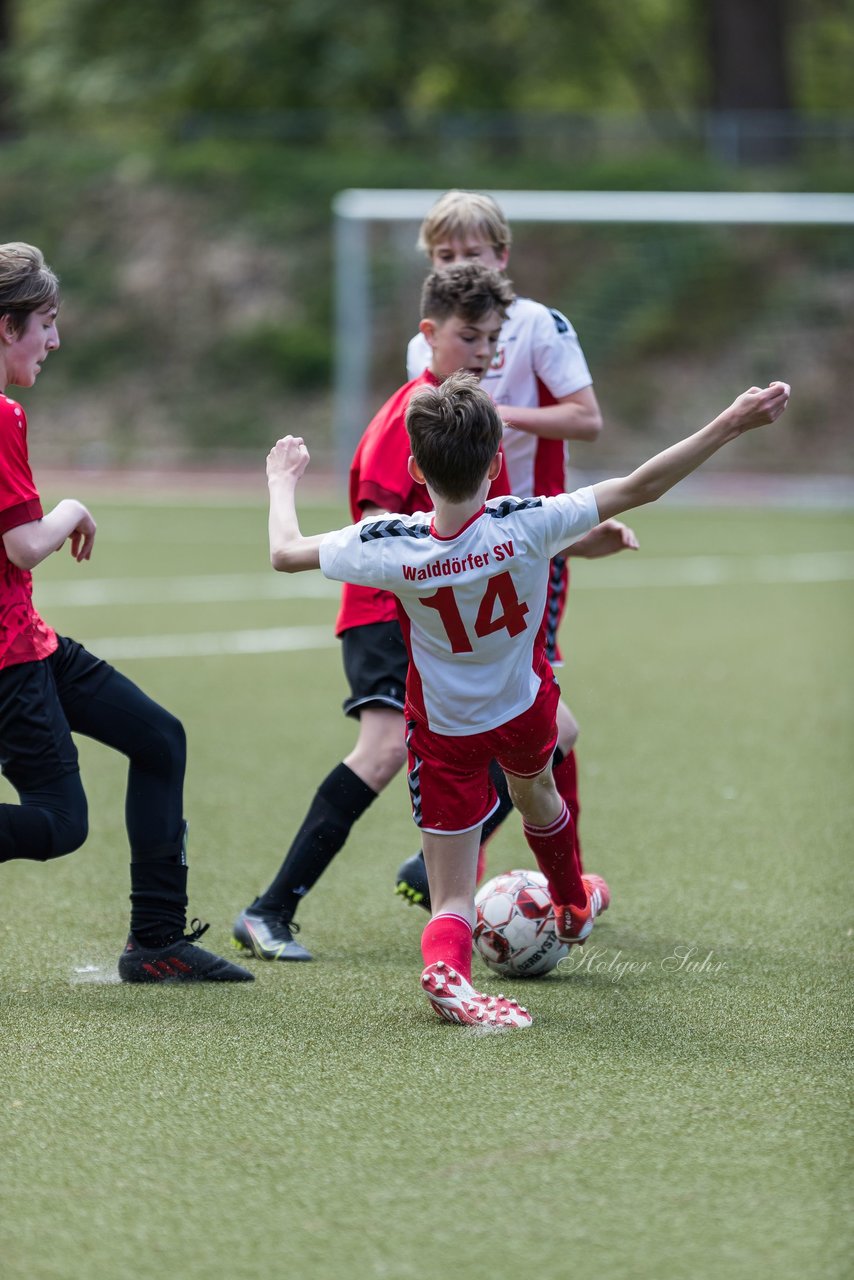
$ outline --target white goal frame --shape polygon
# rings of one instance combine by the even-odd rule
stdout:
[[[413,232],[443,191],[428,189],[352,189],[339,192],[334,199],[335,348],[334,361],[334,441],[336,468],[345,475],[357,443],[378,406],[368,403],[372,343],[370,285],[369,230],[372,223],[413,224]],[[756,192],[506,191],[490,191],[511,223],[624,223],[818,225],[854,225],[854,195],[843,193]],[[401,354],[408,335],[401,335]]]

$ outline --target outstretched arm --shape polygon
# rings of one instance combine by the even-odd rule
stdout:
[[[278,571],[293,572],[319,568],[319,548],[324,535],[303,536],[300,532],[295,502],[296,487],[310,460],[310,456],[302,438],[287,436],[278,441],[267,456],[267,473],[270,498],[270,507],[268,523],[271,565]]]
[[[63,499],[46,515],[39,519],[16,527],[3,534],[3,542],[9,560],[20,569],[31,570],[62,546],[69,538],[71,554],[79,562],[90,559],[96,532],[96,524],[86,507],[75,499]]]
[[[635,550],[639,549],[639,543],[633,530],[618,520],[609,519],[596,526],[587,534],[566,548],[563,554],[590,559],[606,557],[627,549]]]
[[[784,412],[790,395],[790,387],[782,382],[774,382],[764,389],[753,387],[741,395],[713,421],[699,431],[651,458],[628,476],[604,481],[592,486],[600,517],[604,520],[628,510],[654,501],[699,467],[722,447],[748,430],[772,423]]]

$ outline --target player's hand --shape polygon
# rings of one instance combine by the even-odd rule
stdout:
[[[302,476],[310,461],[310,455],[302,437],[286,436],[279,439],[268,455],[266,465],[268,479],[287,476],[298,479]]]
[[[790,385],[780,381],[775,381],[765,388],[751,387],[736,399],[731,407],[730,412],[734,417],[740,431],[745,431],[775,422],[786,409],[790,395]]]
[[[606,557],[624,550],[638,550],[639,542],[633,530],[616,519],[608,519],[598,525],[586,535],[567,548],[570,554],[590,559]]]
[[[86,507],[81,507],[82,515],[76,526],[68,536],[72,556],[78,562],[90,559],[94,543],[96,531],[96,523]]]

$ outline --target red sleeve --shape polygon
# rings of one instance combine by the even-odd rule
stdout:
[[[28,459],[26,417],[22,408],[7,397],[0,395],[0,533],[41,518],[43,514],[40,498],[34,483]]]
[[[380,510],[401,513],[405,511],[406,503],[404,496],[397,492],[363,480],[359,484],[356,500],[357,507],[361,511],[367,506],[372,506],[380,508]]]
[[[10,507],[0,512],[0,535],[20,526],[42,518],[43,512],[41,502],[37,499],[29,502],[19,504],[14,507]]]
[[[367,503],[391,511],[407,513],[411,504],[414,482],[408,472],[408,461],[411,449],[404,416],[412,386],[408,384],[391,397],[373,419],[363,438],[355,461],[357,472],[352,478],[351,499],[355,510],[360,512]]]

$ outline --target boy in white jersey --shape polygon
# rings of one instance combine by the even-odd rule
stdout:
[[[544,647],[540,623],[551,557],[606,519],[656,499],[743,431],[774,421],[786,407],[790,388],[781,382],[748,390],[708,426],[642,465],[630,475],[554,497],[485,499],[496,472],[503,425],[493,402],[470,375],[460,374],[414,393],[405,416],[411,444],[410,474],[429,491],[428,510],[412,515],[374,515],[349,528],[313,537],[301,536],[295,506],[296,485],[310,458],[301,438],[282,438],[268,456],[271,562],[277,570],[292,572],[319,567],[328,578],[382,588],[394,592],[409,655],[406,701],[410,787],[414,819],[422,833],[433,915],[422,936],[422,988],[436,1011],[449,1021],[526,1028],[532,1019],[515,1001],[481,994],[471,986],[471,943],[479,830],[497,802],[488,769],[494,759],[502,766],[530,848],[550,887],[558,937],[568,944],[583,943],[611,896],[602,879],[581,874],[567,805],[556,788],[551,768],[559,693]]]
[[[520,497],[564,493],[569,440],[595,441],[603,423],[588,367],[573,326],[563,314],[529,298],[517,297],[509,308],[501,330],[496,354],[481,383],[495,402],[504,424],[503,445],[511,492]],[[418,247],[426,253],[435,269],[444,269],[461,262],[475,261],[501,272],[508,267],[512,233],[504,214],[492,196],[453,189],[445,193],[429,211],[420,228]],[[567,703],[559,702],[559,732],[554,767],[556,783],[574,818],[575,838],[580,810],[575,749],[579,727]],[[565,609],[569,578],[566,556],[553,558],[543,622],[547,656],[554,665],[562,664],[557,635]],[[397,874],[397,891],[409,900],[429,907],[423,858],[420,852],[402,864]],[[408,377],[417,376],[429,361],[429,348],[420,332],[410,341],[407,353]],[[510,811],[510,799],[498,774],[501,807],[489,825],[493,831]]]

